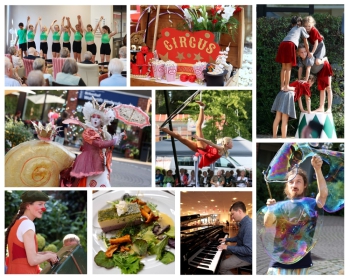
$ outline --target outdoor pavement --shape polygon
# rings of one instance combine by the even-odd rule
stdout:
[[[324,216],[324,221],[321,235],[319,240],[311,251],[312,253],[313,267],[310,267],[309,274],[314,275],[336,275],[343,274],[344,268],[344,217],[330,216]],[[257,245],[256,260],[257,258],[256,273],[258,275],[266,274],[270,260],[261,245],[258,235],[256,241]]]
[[[124,158],[124,155],[113,151],[112,164],[112,172],[110,177],[111,187],[152,187],[153,178],[152,167],[152,162],[144,162],[139,160],[133,159]],[[77,155],[81,153],[78,147],[72,146],[65,146],[68,150]]]

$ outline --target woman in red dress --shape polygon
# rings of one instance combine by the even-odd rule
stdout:
[[[202,126],[204,119],[204,111],[205,105],[200,101],[196,101],[200,106],[200,111],[196,127],[196,135],[192,136],[198,141],[194,141],[184,138],[180,135],[172,131],[167,128],[160,128],[161,131],[165,132],[187,146],[191,150],[200,154],[201,154],[201,159],[199,163],[199,168],[203,167],[208,166],[213,163],[222,156],[228,156],[228,149],[231,149],[233,146],[232,138],[228,137],[223,137],[223,144],[219,145],[215,144],[208,140],[204,139],[202,130]]]

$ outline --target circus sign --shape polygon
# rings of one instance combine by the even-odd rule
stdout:
[[[220,46],[214,42],[214,33],[204,30],[195,32],[181,31],[171,28],[164,28],[161,33],[163,34],[156,44],[156,49],[159,56],[163,61],[171,60],[175,62],[179,65],[192,65],[199,61],[206,62],[214,62],[220,51]]]

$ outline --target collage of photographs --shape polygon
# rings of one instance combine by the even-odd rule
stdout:
[[[1,193],[4,231],[3,253],[4,275],[13,274],[82,274],[89,278],[99,274],[165,274],[172,280],[191,275],[241,275],[259,278],[265,275],[330,275],[345,276],[345,258],[344,157],[345,137],[344,54],[345,4],[268,4],[256,0],[246,5],[225,1],[219,5],[202,4],[180,5],[148,4],[106,2],[75,5],[64,0],[61,4],[12,3],[4,6],[3,48],[5,65],[3,106],[5,116],[3,142],[5,148],[3,167],[4,189]]]

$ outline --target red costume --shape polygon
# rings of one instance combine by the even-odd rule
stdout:
[[[312,27],[310,31],[308,40],[309,40],[312,45],[314,45],[316,40],[318,40],[318,42],[322,42],[323,40],[322,36],[321,35],[318,30],[314,27]]]
[[[8,238],[8,249],[9,253],[8,262],[8,267],[7,274],[38,274],[40,271],[39,265],[35,265],[33,266],[29,265],[24,245],[24,242],[20,241],[17,237],[17,232],[18,228],[23,221],[27,219],[26,217],[17,220],[14,224],[10,231]],[[34,234],[34,241],[36,249],[36,253],[38,251],[37,240]]]
[[[328,61],[325,61],[324,64],[323,68],[317,73],[317,80],[318,90],[323,90],[330,85],[329,82],[329,77],[334,75],[333,74],[332,68]]]
[[[215,161],[221,157],[221,156],[219,153],[218,149],[209,145],[207,145],[205,149],[202,149],[197,147],[197,152],[201,154],[201,159],[199,163],[199,168],[206,167],[204,166],[209,166],[210,164],[215,162]]]
[[[111,167],[112,153],[113,147],[115,144],[115,140],[103,140],[100,134],[94,129],[89,128],[84,131],[82,135],[84,143],[81,149],[82,153],[78,156],[74,163],[73,168],[70,174],[74,177],[79,178],[91,176],[100,174],[104,172],[105,168],[105,157],[106,156],[106,164],[108,171],[111,172],[110,165]],[[106,148],[106,155],[103,153],[103,148]]]
[[[311,97],[310,85],[306,82],[304,83],[300,83],[299,81],[295,81],[290,84],[290,87],[295,87],[294,93],[295,91],[294,98],[294,102],[295,102],[303,95],[305,95]]]
[[[294,43],[290,41],[282,41],[279,46],[277,55],[275,61],[281,63],[290,63],[293,65],[291,66],[296,66],[296,52],[295,47],[296,47]]]

